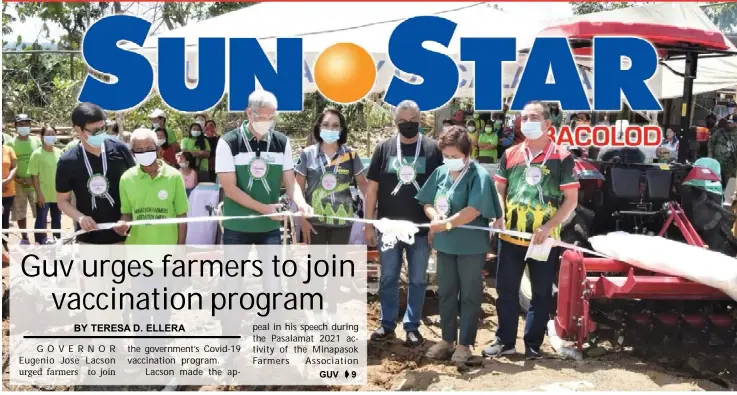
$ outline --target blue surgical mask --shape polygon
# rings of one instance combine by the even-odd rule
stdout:
[[[20,136],[26,136],[30,133],[31,129],[31,128],[27,126],[22,126],[24,127],[17,127],[16,130]]]
[[[193,130],[190,132],[192,137],[198,137],[200,136],[202,132],[199,130]]]
[[[338,141],[340,137],[340,131],[327,129],[321,129],[320,132],[320,136],[323,141],[329,144],[330,144],[334,143]]]
[[[448,168],[451,171],[457,171],[461,170],[464,166],[465,165],[464,160],[463,158],[453,158],[455,159],[448,158],[444,158],[444,163]]]
[[[101,147],[104,143],[104,142],[108,137],[109,136],[105,133],[100,133],[100,134],[92,136],[87,137],[87,143],[92,146],[95,147]]]
[[[57,138],[58,137],[51,135],[53,136],[43,136],[43,140],[45,144],[49,145],[53,145],[56,142]]]

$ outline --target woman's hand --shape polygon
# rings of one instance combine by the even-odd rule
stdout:
[[[447,219],[438,220],[440,219],[436,219],[431,222],[430,227],[431,232],[440,233],[445,231],[448,221]]]
[[[505,229],[505,224],[504,217],[499,217],[501,218],[497,218],[492,224],[492,228],[497,229]]]
[[[303,237],[303,241],[307,244],[311,244],[311,234],[316,234],[318,233],[306,217],[300,217],[300,229]]]

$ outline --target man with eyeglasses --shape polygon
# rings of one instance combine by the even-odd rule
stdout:
[[[116,223],[121,218],[121,205],[119,193],[119,181],[124,172],[136,164],[131,152],[124,143],[116,139],[110,139],[105,126],[106,115],[99,106],[91,103],[81,103],[72,111],[71,118],[73,127],[80,140],[79,145],[64,153],[59,162],[56,175],[56,186],[58,205],[62,212],[74,220],[78,227],[89,232],[76,237],[78,242],[86,244],[122,244],[125,238],[111,229],[95,231],[98,223]],[[75,205],[71,200],[72,192],[76,199]]]

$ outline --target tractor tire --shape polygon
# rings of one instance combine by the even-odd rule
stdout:
[[[720,196],[711,194],[703,189],[689,186],[684,186],[682,191],[684,212],[691,222],[693,226],[710,250],[722,253],[731,257],[737,256],[737,238],[733,235],[732,231],[737,215],[728,209],[722,206]]]

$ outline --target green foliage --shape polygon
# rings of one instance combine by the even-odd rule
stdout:
[[[639,5],[650,4],[649,2],[580,2],[570,2],[574,15],[579,15],[625,8]]]
[[[726,34],[737,34],[737,2],[730,2],[726,3],[716,3],[704,6],[702,8],[712,21],[720,30],[722,32]]]

